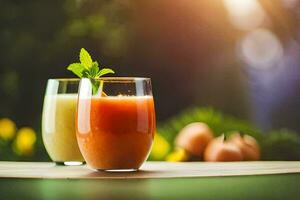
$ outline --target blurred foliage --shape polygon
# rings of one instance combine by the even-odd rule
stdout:
[[[123,3],[117,0],[104,1],[88,0],[57,0],[45,1],[29,0],[25,1],[11,0],[2,0],[0,8],[0,52],[1,56],[0,63],[0,117],[7,117],[15,119],[15,122],[21,126],[30,126],[37,131],[35,144],[37,147],[31,156],[23,157],[21,155],[26,145],[31,146],[31,142],[35,140],[30,131],[21,132],[19,136],[13,135],[21,139],[13,145],[11,140],[4,141],[3,136],[0,141],[1,145],[0,150],[0,160],[17,160],[22,159],[40,160],[40,161],[49,159],[43,146],[40,127],[42,105],[46,82],[48,78],[73,76],[64,68],[70,61],[75,59],[76,52],[82,47],[86,47],[97,57],[101,56],[102,65],[113,66],[118,66],[120,62],[120,57],[125,56],[128,39],[127,38],[128,26],[127,21],[126,2]],[[17,134],[15,131],[7,130],[1,134],[5,137],[12,137],[11,133]],[[25,138],[31,138],[28,142]],[[15,149],[11,149],[12,144]],[[121,73],[122,69],[117,71]],[[27,149],[28,154],[31,152]],[[5,126],[8,128],[13,126]]]
[[[85,0],[62,0],[42,1],[30,0],[26,1],[8,0],[1,1],[0,12],[0,52],[1,56],[0,65],[0,116],[6,116],[17,119],[17,123],[26,124],[30,124],[30,126],[36,126],[40,124],[41,105],[45,84],[48,78],[60,76],[64,77],[73,75],[66,71],[65,67],[70,61],[74,59],[75,52],[82,47],[93,50],[93,55],[103,55],[99,58],[105,63],[99,63],[104,65],[113,66],[117,65],[118,59],[125,54],[128,40],[127,36],[126,9],[126,5],[116,0],[107,1]],[[25,102],[35,106],[25,106],[19,102],[21,98]],[[35,113],[30,116],[29,113]]]
[[[286,129],[282,129],[282,130],[273,131],[266,135],[261,143],[262,147],[263,159],[266,160],[300,160],[300,135],[295,132]]]

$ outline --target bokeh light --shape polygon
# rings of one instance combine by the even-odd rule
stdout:
[[[259,29],[254,31],[253,31],[246,35],[242,40],[239,46],[238,50],[243,61],[250,66],[260,69],[267,69],[275,66],[274,64],[280,60],[282,56],[283,52],[283,48],[279,40],[274,33],[266,29]]]
[[[284,5],[288,8],[294,8],[292,7],[296,6],[297,3],[299,3],[299,0],[282,0],[283,4]]]
[[[224,0],[224,4],[229,13],[230,20],[233,25],[237,28],[243,30],[250,30],[258,27],[263,24],[264,20],[266,19],[266,15],[262,7],[258,1],[256,0]]]

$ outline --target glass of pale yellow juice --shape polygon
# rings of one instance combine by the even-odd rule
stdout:
[[[65,165],[79,165],[84,163],[84,160],[78,146],[76,135],[75,121],[76,117],[77,102],[78,94],[78,90],[80,79],[49,79],[47,84],[46,93],[44,99],[43,111],[42,118],[42,131],[43,141],[46,149],[50,157],[56,164]]]

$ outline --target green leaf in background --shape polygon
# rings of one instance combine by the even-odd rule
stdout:
[[[280,129],[282,130],[278,130],[272,131],[267,134],[266,134],[261,143],[262,151],[262,155],[264,160],[300,160],[300,137],[296,132],[286,129]]]
[[[89,53],[83,48],[81,48],[80,52],[79,59],[81,63],[86,69],[90,69],[92,67],[93,63],[92,59]]]
[[[107,74],[111,73],[114,74],[115,73],[112,69],[106,68],[101,69],[98,73],[97,76],[100,77]]]
[[[85,67],[80,63],[74,63],[70,64],[67,68],[70,72],[71,71],[79,77],[83,77],[83,72],[85,69]]]

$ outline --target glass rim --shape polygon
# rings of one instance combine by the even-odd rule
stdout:
[[[144,77],[102,77],[98,78],[92,78],[92,80],[108,82],[125,82],[144,81],[150,81],[151,79],[152,78]],[[47,80],[64,81],[81,81],[83,79],[91,79],[89,78],[51,78]]]
[[[143,81],[149,81],[152,79],[145,77],[101,77],[99,78],[93,78],[92,80],[98,81],[109,82],[126,83],[130,82]],[[90,79],[88,78],[82,78],[85,79]]]
[[[78,82],[82,79],[78,78],[50,78],[47,80],[52,81],[61,81],[59,82],[68,81],[77,82],[78,80]]]

